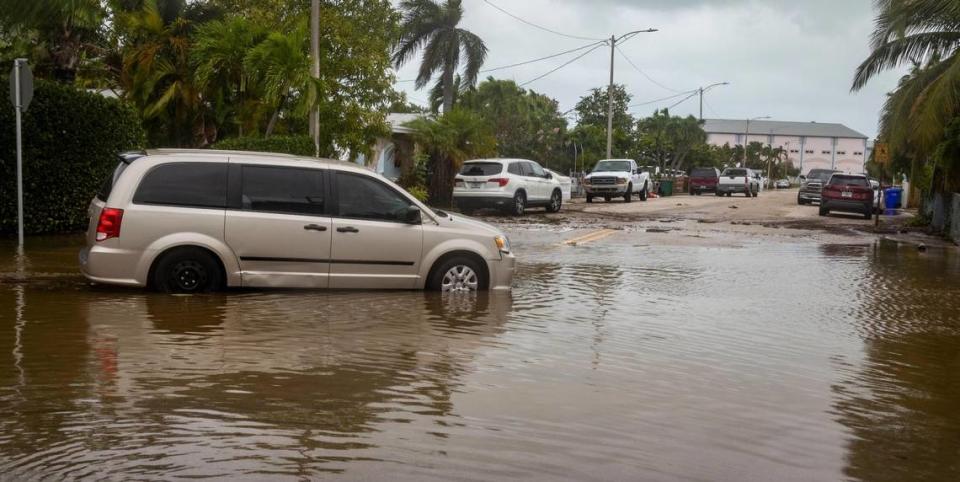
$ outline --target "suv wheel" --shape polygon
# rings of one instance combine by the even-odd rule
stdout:
[[[624,202],[629,204],[632,200],[633,189],[633,185],[629,183],[627,191],[624,195]]]
[[[873,217],[873,213],[872,212],[873,210],[872,206],[871,206],[864,211],[864,218],[865,220],[869,220]]]
[[[178,249],[162,256],[155,267],[151,281],[156,289],[163,292],[186,294],[211,292],[221,290],[223,277],[218,263],[210,254],[199,248],[179,248]]]
[[[510,209],[510,213],[516,216],[522,216],[525,212],[526,202],[526,198],[525,194],[521,191],[517,191],[514,196]]]
[[[487,289],[488,284],[483,271],[475,260],[465,256],[457,256],[445,261],[435,270],[429,282],[429,288],[436,291],[449,292],[475,292]]]
[[[554,213],[559,212],[562,206],[562,194],[560,190],[555,190],[551,196],[550,202],[546,208],[547,212]]]

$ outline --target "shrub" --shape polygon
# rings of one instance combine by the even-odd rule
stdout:
[[[120,101],[81,91],[71,86],[36,80],[33,102],[23,117],[23,168],[25,232],[34,234],[70,232],[85,229],[87,222],[86,208],[105,178],[117,165],[117,153],[143,147],[144,135],[138,115]],[[15,114],[5,95],[0,110],[0,233],[9,234],[17,231],[17,209]],[[3,78],[0,83],[8,86],[8,79]]]
[[[268,138],[248,137],[229,138],[218,142],[211,146],[215,149],[281,153],[303,156],[314,156],[315,152],[315,147],[311,136],[273,136]]]

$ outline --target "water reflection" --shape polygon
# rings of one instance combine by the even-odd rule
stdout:
[[[851,431],[846,475],[857,480],[957,480],[960,476],[960,289],[957,276],[960,271],[956,258],[922,253],[889,245],[877,245],[873,250],[858,307],[858,329],[865,342],[865,358],[859,366],[841,367],[846,379],[835,388],[837,420]]]
[[[956,256],[934,250],[924,253],[893,245],[754,244],[731,249],[682,246],[636,246],[634,238],[613,236],[594,247],[526,244],[514,293],[468,297],[384,292],[237,292],[214,296],[179,297],[91,287],[70,270],[74,248],[42,247],[31,255],[30,282],[17,284],[0,275],[0,462],[0,478],[160,478],[189,477],[318,479],[336,473],[352,479],[399,479],[756,480],[796,480],[957,479],[959,407],[957,354],[960,347],[960,265]],[[0,273],[12,273],[10,260],[0,259]]]

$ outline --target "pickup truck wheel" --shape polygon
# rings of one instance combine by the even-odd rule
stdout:
[[[633,189],[633,185],[629,184],[626,192],[623,197],[625,203],[630,203],[632,200]]]
[[[640,192],[639,199],[644,202],[647,201],[648,197],[648,186],[646,182],[645,181],[642,191]]]
[[[611,196],[604,196],[605,203],[606,202],[610,202],[612,198]]]
[[[586,196],[586,203],[592,203],[593,201],[593,196],[588,194]]]
[[[722,197],[723,195],[723,193],[719,191],[718,190],[715,194],[716,197]]]

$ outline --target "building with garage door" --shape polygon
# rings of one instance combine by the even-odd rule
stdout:
[[[795,122],[756,120],[752,121],[738,120],[706,119],[703,127],[707,135],[708,144],[719,146],[727,145],[734,146],[752,142],[756,142],[782,148],[786,151],[788,158],[805,176],[811,169],[830,168],[849,173],[863,173],[868,156],[868,137],[841,124],[809,122]]]

